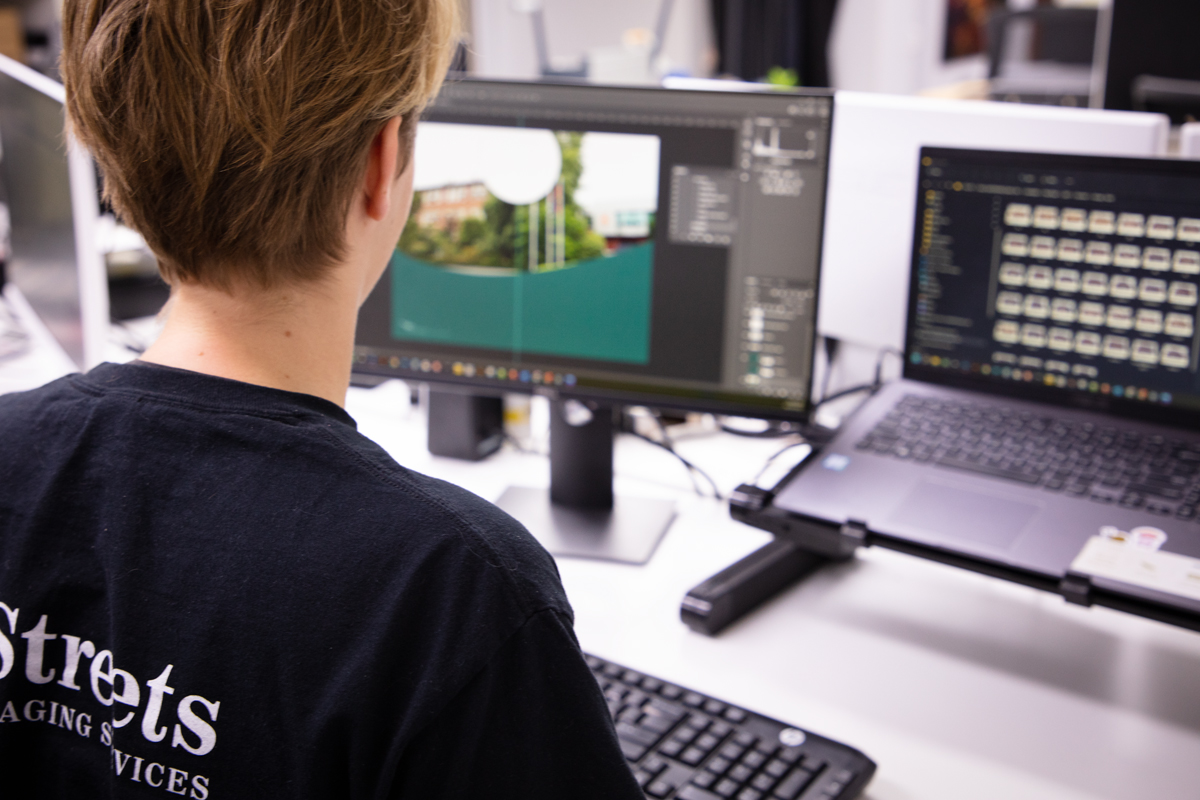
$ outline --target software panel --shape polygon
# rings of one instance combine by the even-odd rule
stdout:
[[[414,208],[385,275],[361,311],[355,356],[355,372],[468,385],[491,391],[555,390],[558,394],[779,417],[802,417],[808,406],[832,99],[823,93],[732,93],[464,81],[447,85],[417,131]]]
[[[1197,324],[1200,260],[1200,166],[1184,162],[961,151],[929,148],[922,150],[920,216],[914,241],[917,263],[910,300],[909,370],[927,379],[974,383],[983,388],[1020,387],[1023,395],[1040,388],[1044,400],[1116,410],[1163,421],[1200,408],[1200,328]]]

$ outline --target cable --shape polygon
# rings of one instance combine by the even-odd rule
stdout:
[[[825,373],[822,379],[822,385],[820,395],[820,402],[824,402],[828,395],[828,389],[833,369],[834,363],[840,348],[840,340],[834,337],[825,336],[823,339],[823,345],[826,357],[826,364]]]
[[[696,481],[697,475],[704,479],[712,489],[712,496],[719,500],[725,500],[715,481],[703,470],[677,452],[664,424],[657,413],[651,413],[651,417],[654,419],[662,437],[662,441],[657,440],[643,434],[634,429],[630,431],[634,436],[663,449],[675,456],[686,467],[695,492],[700,496],[706,496]]]
[[[725,499],[717,487],[715,481],[696,465],[689,461],[668,445],[636,431],[631,431],[632,435],[669,452],[681,461],[688,470],[690,478],[693,472],[704,478],[712,488],[712,496],[719,501]],[[693,478],[693,488],[699,496],[706,496]]]
[[[721,431],[727,433],[748,438],[778,438],[794,434],[803,435],[803,427],[798,423],[785,421],[763,420],[767,425],[766,429],[759,431],[744,430],[729,426],[723,421],[718,425]]]
[[[785,453],[797,447],[805,445],[812,445],[807,439],[802,439],[788,444],[769,457],[750,483],[761,488],[768,488],[759,486],[759,482],[764,474],[767,472],[776,460]],[[787,476],[780,477],[780,481]]]

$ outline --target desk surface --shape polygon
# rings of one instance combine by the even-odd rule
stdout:
[[[1190,798],[1200,796],[1200,635],[1109,610],[1072,607],[1055,596],[887,551],[864,550],[852,562],[826,569],[712,639],[690,631],[679,620],[679,603],[687,589],[765,543],[768,535],[730,520],[724,503],[695,496],[683,468],[670,455],[635,439],[621,437],[616,448],[616,490],[624,494],[675,498],[680,513],[649,565],[636,567],[565,558],[558,560],[582,645],[593,653],[857,746],[880,765],[866,796],[875,800]],[[425,448],[424,418],[408,405],[408,389],[394,381],[372,390],[351,389],[347,407],[365,433],[407,466],[455,482],[491,500],[509,485],[548,486],[548,459],[507,449],[482,463],[469,463],[431,457]],[[724,492],[752,476],[780,443],[714,434],[681,441],[679,450],[713,476]],[[35,354],[0,366],[0,391],[30,388],[63,372],[61,364]]]
[[[679,601],[690,587],[768,541],[766,534],[731,520],[723,503],[695,496],[683,469],[671,456],[634,438],[621,438],[616,453],[616,490],[631,495],[675,497],[681,512],[649,564],[640,568],[564,557],[557,562],[576,614],[576,631],[585,650],[855,745],[880,765],[866,796],[874,800],[1144,798],[1200,797],[1200,634],[1103,609],[1073,607],[1056,596],[885,550],[866,550],[850,563],[826,569],[712,639],[690,631],[679,619]],[[347,407],[363,431],[406,466],[453,481],[491,500],[511,484],[546,487],[550,475],[546,458],[507,450],[476,464],[431,457],[425,449],[423,417],[407,406],[407,390],[391,383],[373,390],[352,389]],[[680,451],[715,477],[723,492],[751,477],[779,444],[718,434],[680,442]]]

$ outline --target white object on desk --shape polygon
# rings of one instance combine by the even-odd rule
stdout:
[[[1179,143],[1180,149],[1180,155],[1185,158],[1196,159],[1200,159],[1200,123],[1194,122],[1190,122],[1181,126]]]
[[[962,101],[854,92],[836,93],[819,304],[819,329],[823,334],[864,345],[903,347],[920,147],[929,146],[1135,156],[1165,155],[1169,133],[1169,119],[1161,115],[975,101]]]

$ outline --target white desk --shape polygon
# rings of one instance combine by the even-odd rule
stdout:
[[[585,650],[857,746],[880,767],[865,796],[874,800],[1152,798],[1200,798],[1200,635],[1109,610],[1072,607],[1056,596],[888,551],[866,549],[852,563],[824,570],[713,639],[692,632],[679,621],[679,603],[687,589],[768,541],[766,534],[730,520],[724,504],[695,497],[682,467],[668,453],[627,437],[617,442],[617,492],[679,498],[680,514],[649,564],[642,568],[562,558],[558,564],[577,617],[576,630]],[[396,383],[371,390],[352,389],[347,408],[367,434],[408,467],[447,479],[493,500],[511,483],[547,486],[547,459],[508,450],[477,464],[431,457],[425,449],[422,414],[407,408],[407,392]],[[724,492],[752,476],[778,443],[719,435],[681,442],[682,453],[713,475]]]

